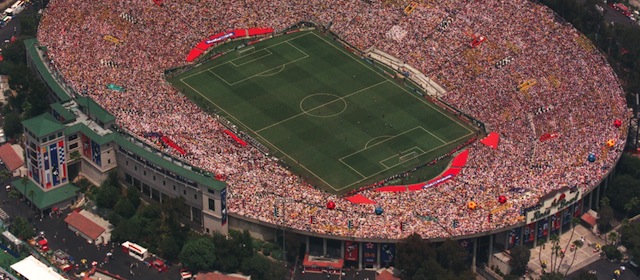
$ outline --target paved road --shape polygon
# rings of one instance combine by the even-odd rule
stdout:
[[[93,244],[89,244],[86,240],[68,229],[64,219],[69,212],[68,209],[58,216],[53,214],[52,217],[46,216],[42,219],[35,219],[34,223],[38,231],[44,231],[46,238],[48,239],[51,250],[61,249],[71,256],[78,264],[82,259],[86,259],[88,264],[86,267],[80,265],[70,272],[77,274],[90,268],[90,263],[96,261],[102,269],[119,275],[128,279],[152,279],[157,280],[170,279],[172,280],[179,279],[179,266],[171,267],[168,271],[160,273],[122,252],[118,244],[110,243],[105,246],[97,246]],[[113,253],[112,261],[107,259],[107,252]]]
[[[625,16],[624,15],[608,5],[604,5],[605,14],[604,15],[604,21],[607,23],[611,23],[620,24],[629,27],[640,28],[640,25]]]
[[[614,270],[619,269],[621,264],[617,263],[614,263],[601,259],[584,267],[583,269],[588,271],[591,270],[595,270],[598,280],[609,280],[613,279],[613,274]],[[630,271],[628,270],[621,274],[621,276],[617,279],[624,280],[640,280],[640,278]],[[581,271],[576,271],[576,272],[569,274],[567,278],[572,279],[578,275]]]
[[[20,33],[20,19],[24,17],[27,13],[31,13],[33,11],[27,10],[26,10],[14,17],[5,27],[1,28],[0,29],[0,45],[3,49],[6,45],[5,41],[9,40],[12,36],[21,34]],[[1,10],[0,13],[1,13],[5,10]]]

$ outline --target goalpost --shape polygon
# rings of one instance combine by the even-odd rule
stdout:
[[[255,46],[249,46],[241,49],[237,50],[238,57],[241,57],[246,54],[255,52]]]

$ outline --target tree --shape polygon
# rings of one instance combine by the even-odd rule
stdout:
[[[114,207],[114,211],[124,218],[130,218],[134,215],[136,210],[130,200],[124,198],[120,198],[117,202]]]
[[[511,274],[521,276],[525,274],[531,254],[531,250],[527,247],[522,245],[517,245],[511,249],[511,258],[509,264],[512,269]]]
[[[24,176],[20,179],[21,183],[22,187],[23,185],[23,196],[26,196],[27,192],[27,191],[26,187],[29,181],[28,177]]]
[[[161,215],[162,211],[159,205],[157,204],[149,204],[140,209],[140,216],[143,217],[153,219],[159,219]]]
[[[215,246],[213,242],[210,238],[206,237],[198,237],[198,238],[187,241],[183,247],[179,255],[179,259],[185,266],[194,271],[197,271],[211,269],[216,259]]]
[[[573,257],[571,262],[564,275],[566,277],[570,269],[573,265],[575,261],[577,254],[578,250],[584,245],[582,240],[576,240],[572,243],[575,247],[573,254]]]
[[[33,227],[27,220],[27,219],[21,216],[17,216],[19,217],[16,217],[12,225],[11,226],[11,231],[14,235],[23,240],[26,240],[31,238],[35,236],[35,231]]]
[[[571,243],[571,240],[573,240],[574,232],[575,234],[576,225],[579,224],[579,220],[576,216],[571,219],[572,228],[571,235],[564,248],[564,252],[561,256],[560,262],[558,264],[556,271],[560,272],[560,266],[564,260],[565,257]],[[573,251],[574,255],[571,264],[567,269],[564,274],[565,278],[568,273],[575,260],[576,255],[578,250],[577,249]]]
[[[180,221],[180,219],[184,214],[186,210],[185,198],[182,195],[177,197],[170,197],[166,199],[163,199],[161,206],[162,212],[164,219],[168,219],[176,221]]]
[[[395,266],[406,276],[411,275],[415,275],[421,267],[423,263],[426,259],[436,259],[436,252],[430,245],[428,241],[423,240],[421,236],[415,233],[402,240],[403,242],[397,244],[396,253],[396,257],[394,260]]]
[[[21,195],[19,191],[18,191],[13,188],[12,188],[9,193],[9,195],[8,193],[9,198],[16,200],[18,200],[19,199]]]
[[[606,245],[601,247],[602,250],[605,254],[608,260],[619,260],[622,258],[622,254],[615,246],[611,245]]]
[[[34,36],[36,35],[36,32],[37,24],[34,17],[30,17],[26,16],[20,19],[20,31],[23,35]]]
[[[8,179],[11,178],[12,174],[7,170],[1,170],[0,173],[0,180],[2,180],[3,181]]]
[[[30,199],[30,203],[33,203],[34,195],[35,197],[35,191],[32,189],[28,191],[28,195]]]
[[[149,219],[136,215],[129,219],[122,219],[118,224],[113,230],[111,235],[113,240],[122,242],[130,240],[142,240],[146,241],[150,238],[156,237],[156,235],[150,236],[145,230],[149,221]]]
[[[628,216],[629,213],[633,213],[637,212],[638,206],[640,206],[640,199],[637,197],[635,196],[631,198],[624,204],[624,209],[626,212]]]
[[[3,129],[5,132],[6,137],[9,139],[16,138],[23,131],[20,117],[18,113],[14,112],[10,112],[10,113],[5,115],[5,121],[4,119]]]
[[[102,208],[113,209],[113,208],[118,200],[118,189],[114,186],[103,183],[101,187],[97,189],[95,200],[97,206]]]
[[[611,229],[611,222],[614,218],[614,215],[613,210],[609,205],[609,199],[606,197],[601,200],[601,206],[598,212],[598,216],[599,216],[597,221],[598,229],[601,233],[606,232]]]
[[[640,188],[638,188],[640,181],[631,174],[620,172],[618,176],[614,177],[610,189],[607,190],[606,196],[609,200],[611,207],[617,211],[627,213],[627,216],[632,216],[640,213],[640,207],[638,197],[640,197]]]
[[[542,253],[542,250],[538,250],[539,256],[538,254],[538,259],[542,268],[543,273],[544,272],[548,266],[542,258],[541,251]],[[543,250],[545,247],[546,239],[541,239],[543,240],[538,240],[538,247],[542,247]]]
[[[48,94],[45,85],[41,81],[37,79],[32,75],[30,75],[29,86],[25,87],[24,92],[27,96],[25,104],[26,103],[30,104],[30,108],[28,110],[24,110],[25,115],[23,116],[25,119],[45,113],[49,108],[49,103],[47,97]]]
[[[137,209],[141,203],[141,200],[139,192],[137,188],[133,187],[128,187],[127,190],[127,198],[131,203],[133,205],[134,209]]]
[[[235,242],[237,247],[236,251],[236,255],[240,260],[245,259],[254,255],[254,251],[253,242],[248,230],[245,229],[243,232],[234,231],[230,231],[230,236]]]
[[[116,171],[110,171],[108,175],[106,180],[103,183],[103,185],[110,185],[119,188],[120,185],[118,179],[118,175]]]
[[[445,269],[449,271],[458,271],[467,266],[465,261],[468,257],[468,252],[465,248],[461,246],[459,242],[450,239],[446,239],[436,250],[438,263]]]
[[[122,216],[121,216],[117,213],[114,211],[110,211],[108,215],[107,214],[107,219],[110,223],[116,227],[117,227],[120,222],[121,220],[122,222]]]
[[[271,265],[270,261],[264,256],[260,254],[255,254],[250,257],[243,260],[241,267],[244,274],[250,275],[252,279],[260,280],[264,279],[264,273],[268,270]]]
[[[180,252],[183,245],[182,242],[178,242],[172,235],[165,235],[159,242],[158,248],[161,252],[161,255],[166,259],[170,261],[175,261]]]
[[[622,177],[622,175],[626,174],[636,179],[640,179],[640,168],[637,167],[640,166],[640,159],[633,155],[624,153],[622,156],[617,167],[617,170],[620,175],[615,177],[613,186],[614,186],[619,177]]]
[[[237,254],[238,252],[237,248],[239,248],[236,240],[232,238],[228,238],[223,235],[215,232],[212,238],[216,248],[216,255],[220,257],[218,257],[218,262],[215,263],[214,268],[223,271],[230,272],[234,272],[240,270],[241,266],[243,260],[239,258]]]
[[[633,259],[637,260],[640,259],[640,223],[632,223],[625,226],[621,227],[619,231],[620,231],[620,240],[622,244],[627,248],[627,252],[631,255]]]
[[[608,237],[608,241],[611,241],[611,245],[616,245],[618,236],[616,232],[614,231],[613,231],[609,233]]]
[[[394,260],[396,267],[402,272],[401,279],[435,279],[439,280],[456,279],[472,279],[475,277],[469,268],[469,265],[465,262],[468,254],[466,250],[456,241],[450,240],[446,240],[438,246],[433,245],[427,240],[422,239],[420,235],[414,233],[397,245],[396,257]]]
[[[554,234],[550,236],[551,246],[550,271],[552,273],[559,273],[559,266],[560,268],[559,259],[563,257],[564,253],[562,252],[562,248],[559,243],[560,239],[558,235]]]

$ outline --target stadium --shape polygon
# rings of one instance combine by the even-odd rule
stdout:
[[[545,6],[534,1],[334,1],[246,1],[243,6],[231,1],[136,1],[130,2],[52,0],[44,11],[34,49],[73,98],[89,98],[115,118],[115,131],[165,154],[163,158],[226,184],[225,195],[220,194],[222,223],[212,229],[249,229],[254,236],[272,240],[280,229],[307,237],[307,251],[319,255],[332,255],[373,266],[384,265],[387,257],[382,249],[413,233],[437,241],[447,238],[464,239],[477,247],[480,236],[508,246],[521,243],[532,244],[569,228],[571,217],[579,217],[596,204],[624,148],[630,115],[621,86],[603,54],[589,40]],[[360,257],[345,258],[343,249],[354,244],[360,248]],[[173,195],[154,178],[150,186],[162,195]],[[134,184],[137,175],[119,170],[124,181]],[[117,141],[120,153],[134,148]],[[117,165],[127,170],[129,162],[117,158]]]

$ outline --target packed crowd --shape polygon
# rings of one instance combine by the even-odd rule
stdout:
[[[617,78],[602,55],[592,45],[584,43],[580,34],[539,3],[526,0],[502,1],[461,1],[447,0],[419,6],[409,17],[403,13],[404,5],[375,0],[370,1],[340,0],[331,2],[315,0],[274,1],[248,0],[240,2],[229,1],[165,0],[162,8],[152,1],[106,0],[87,1],[51,0],[39,26],[38,37],[53,65],[76,92],[85,92],[115,116],[118,123],[140,137],[152,132],[161,132],[187,151],[186,161],[225,177],[229,187],[228,203],[230,212],[263,221],[318,233],[370,238],[402,238],[414,232],[430,238],[462,235],[491,230],[519,222],[521,208],[534,205],[538,197],[564,186],[577,186],[583,193],[598,184],[620,155],[626,135],[612,124],[615,119],[627,120],[629,116]],[[282,30],[300,21],[309,21],[327,27],[347,42],[362,50],[374,47],[399,58],[418,69],[448,90],[442,99],[485,123],[488,131],[499,132],[501,140],[496,150],[477,143],[468,147],[470,154],[467,165],[458,176],[436,187],[414,192],[391,193],[366,190],[362,194],[376,202],[385,212],[375,216],[373,205],[357,205],[313,187],[251,146],[241,147],[223,133],[224,127],[169,85],[163,78],[163,70],[183,65],[187,53],[197,42],[214,33],[235,28],[266,27]],[[498,205],[497,195],[507,196],[512,206],[487,220],[488,213]],[[288,198],[284,211],[286,218],[273,216],[273,207],[284,197]],[[537,83],[526,91],[516,90],[519,83],[534,78]],[[474,49],[468,46],[478,33],[488,39]],[[538,138],[544,133],[556,133],[560,137],[542,142]],[[510,56],[513,60],[503,67],[495,67],[495,62]],[[617,139],[615,147],[603,151],[607,139]],[[106,89],[108,83],[127,88],[123,92]],[[594,164],[587,161],[588,153],[595,153],[599,158]],[[328,201],[336,201],[337,208],[329,211],[325,206]],[[473,211],[467,208],[468,201],[475,201],[479,207]],[[107,34],[119,39],[120,43],[103,40]],[[538,108],[551,106],[552,110],[536,113]],[[119,67],[105,67],[105,61],[111,62]],[[129,14],[129,21],[119,17],[123,13]]]

